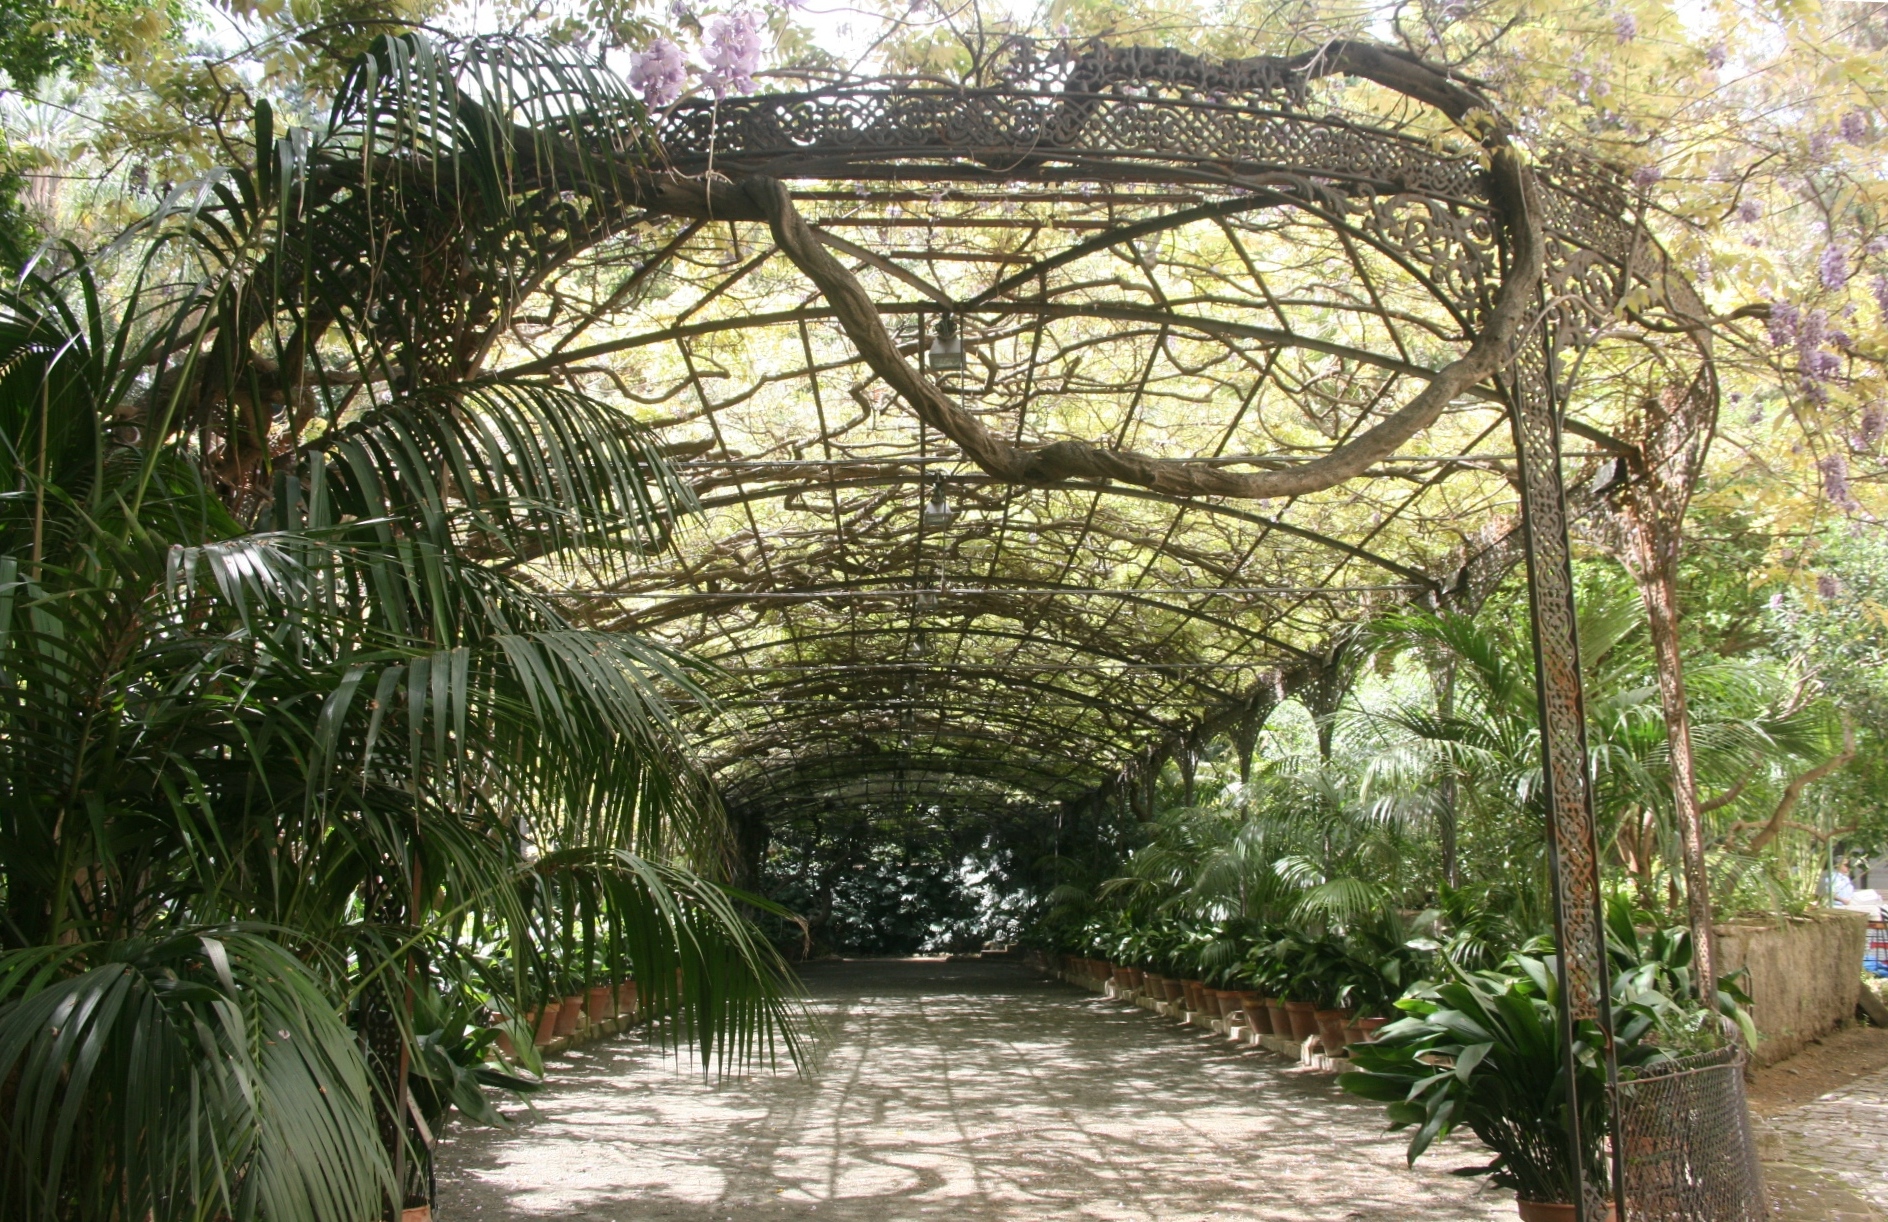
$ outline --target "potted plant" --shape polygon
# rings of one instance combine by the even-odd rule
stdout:
[[[1318,968],[1308,939],[1301,934],[1291,933],[1279,938],[1271,944],[1268,954],[1279,963],[1283,988],[1286,1029],[1279,1032],[1301,1042],[1318,1033],[1316,1013],[1319,1007],[1316,1000],[1322,986],[1318,978]]]
[[[1377,1042],[1353,1049],[1354,1070],[1339,1076],[1345,1090],[1386,1104],[1392,1128],[1415,1127],[1406,1155],[1411,1163],[1458,1126],[1467,1126],[1496,1156],[1477,1172],[1516,1192],[1522,1218],[1533,1222],[1568,1216],[1575,1183],[1565,1050],[1556,1008],[1557,985],[1551,960],[1514,954],[1501,971],[1469,974],[1401,1000],[1398,1007],[1409,1016],[1382,1029]],[[1608,1183],[1603,1141],[1609,1117],[1598,1024],[1588,1020],[1576,1024],[1573,1053],[1578,1079],[1580,1154],[1589,1183]],[[1667,1056],[1646,1038],[1655,1021],[1642,1004],[1621,1004],[1614,1011],[1615,1046],[1622,1077]]]
[[[1244,971],[1247,978],[1258,992],[1268,1018],[1266,1033],[1284,1037],[1290,1037],[1291,1026],[1283,995],[1289,990],[1291,972],[1289,964],[1275,951],[1278,938],[1263,939],[1250,948],[1245,958]]]
[[[1396,1004],[1406,991],[1433,971],[1438,944],[1427,936],[1438,915],[1433,909],[1410,922],[1391,912],[1353,930],[1346,939],[1355,967],[1346,1000],[1356,1011],[1350,1026],[1351,1043],[1362,1043],[1374,1039],[1378,1031],[1397,1017]]]

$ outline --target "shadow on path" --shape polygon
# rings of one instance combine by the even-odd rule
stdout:
[[[1445,1175],[1446,1168],[1485,1161],[1480,1148],[1454,1143],[1407,1171],[1401,1134],[1384,1134],[1380,1108],[1344,1097],[1329,1077],[1301,1073],[1262,1053],[1250,1052],[1004,964],[897,960],[813,965],[804,977],[829,1039],[817,1075],[764,1074],[713,1084],[634,1038],[593,1046],[553,1068],[557,1082],[536,1098],[537,1115],[506,1131],[457,1128],[441,1150],[440,1222],[509,1222],[527,1219],[831,1219],[843,1222],[901,1222],[905,1219],[1242,1219],[1448,1222],[1515,1217],[1512,1199]]]

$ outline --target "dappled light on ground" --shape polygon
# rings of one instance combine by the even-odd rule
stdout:
[[[441,1158],[441,1222],[579,1219],[819,1218],[885,1222],[909,1218],[1281,1219],[1434,1222],[1513,1217],[1510,1199],[1444,1173],[1482,1160],[1479,1150],[1464,1143],[1413,1171],[1404,1168],[1401,1137],[1383,1133],[1380,1109],[1345,1099],[1330,1079],[1174,1026],[1137,1008],[1094,998],[1005,964],[878,961],[813,967],[807,979],[829,1034],[824,1059],[813,1079],[771,1074],[711,1085],[636,1040],[596,1046],[555,1070],[558,1082],[510,1132],[456,1129]]]

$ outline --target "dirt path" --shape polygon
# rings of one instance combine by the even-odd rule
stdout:
[[[559,1083],[537,1099],[540,1116],[506,1132],[457,1128],[442,1151],[438,1217],[444,1222],[555,1218],[576,1220],[782,1218],[886,1222],[925,1218],[1009,1220],[1049,1218],[1419,1222],[1513,1219],[1512,1199],[1444,1173],[1480,1161],[1469,1144],[1455,1143],[1407,1171],[1400,1137],[1383,1133],[1379,1109],[1342,1096],[1330,1078],[1300,1073],[1269,1057],[1191,1033],[1142,1011],[1038,979],[1009,964],[882,961],[815,967],[807,981],[829,1033],[825,1059],[815,1079],[771,1075],[709,1086],[633,1039],[597,1046],[554,1070]]]

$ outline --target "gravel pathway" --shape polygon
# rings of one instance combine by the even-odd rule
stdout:
[[[881,1222],[926,1218],[1005,1220],[1049,1218],[1437,1222],[1514,1218],[1512,1199],[1444,1173],[1482,1159],[1459,1139],[1407,1171],[1400,1135],[1384,1134],[1379,1108],[1343,1096],[1330,1079],[1189,1031],[1140,1009],[1036,978],[1016,965],[981,962],[874,961],[814,966],[805,979],[828,1036],[816,1076],[762,1075],[712,1085],[633,1038],[595,1046],[551,1068],[557,1083],[535,1099],[538,1114],[505,1131],[457,1128],[441,1150],[439,1221],[794,1218]]]

